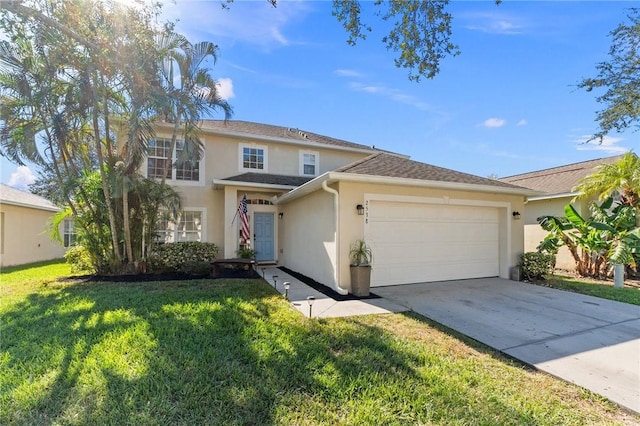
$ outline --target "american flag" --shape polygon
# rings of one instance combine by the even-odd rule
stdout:
[[[247,204],[246,194],[244,194],[242,199],[238,207],[238,212],[240,217],[241,223],[241,240],[243,244],[245,244],[250,241],[249,232],[249,224]]]

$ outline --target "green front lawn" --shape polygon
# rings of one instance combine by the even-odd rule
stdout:
[[[613,288],[613,282],[582,279],[578,278],[559,275],[552,275],[540,284],[553,288],[570,291],[611,300],[623,302],[636,305],[640,305],[640,288],[626,286],[622,288]]]
[[[417,315],[396,314],[310,321],[289,306],[271,287],[258,280],[207,280],[146,283],[97,283],[63,282],[42,278],[48,268],[60,276],[55,263],[27,273],[25,282],[8,273],[0,275],[3,302],[0,309],[0,424],[137,424],[311,425],[340,424],[544,425],[631,424],[640,420],[595,395],[542,373],[535,372],[474,342],[463,341]]]

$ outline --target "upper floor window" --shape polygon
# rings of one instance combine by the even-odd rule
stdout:
[[[157,138],[151,140],[149,144],[149,153],[147,159],[147,177],[152,178],[161,178],[165,165],[168,165],[166,178],[179,181],[200,182],[200,161],[196,160],[188,160],[174,168],[171,166],[180,156],[184,148],[184,141],[177,139],[175,152],[171,153],[171,139],[165,138]]]
[[[76,241],[76,237],[75,224],[74,220],[67,219],[63,221],[63,244],[65,248],[67,248],[75,245]]]
[[[240,145],[240,169],[250,171],[267,171],[267,150],[265,146],[244,145]]]
[[[167,178],[171,178],[171,173],[172,171],[170,166],[171,158],[170,152],[171,140],[167,139],[152,139],[149,143],[149,151],[147,159],[147,178],[162,178],[162,173],[166,165],[167,167]]]
[[[177,180],[194,181],[199,181],[200,177],[199,167],[200,167],[199,161],[195,160],[186,160],[177,166],[175,172],[176,174],[175,179]],[[176,158],[180,158],[181,155],[184,149],[184,141],[178,141],[176,145]]]
[[[317,152],[309,151],[300,151],[300,174],[307,176],[316,176],[318,171],[318,160],[319,156]]]

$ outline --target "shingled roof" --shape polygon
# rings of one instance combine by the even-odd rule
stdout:
[[[604,164],[611,164],[621,159],[623,155],[602,158],[546,169],[512,176],[501,178],[500,181],[517,185],[545,193],[549,195],[567,194],[572,193],[574,189],[580,180],[596,171],[597,166]]]
[[[227,181],[242,182],[290,186],[299,186],[311,180],[313,178],[311,177],[293,176],[250,172],[223,179]]]
[[[302,143],[307,142],[311,142],[346,148],[374,151],[379,151],[370,146],[359,144],[325,136],[295,128],[234,120],[204,120],[202,123],[202,130],[209,129],[230,132],[244,133],[261,136],[286,139]]]
[[[337,169],[334,171],[338,172],[390,177],[423,180],[483,185],[500,187],[505,188],[519,188],[518,186],[497,180],[481,177],[411,160],[391,154],[383,153],[377,153]]]
[[[0,184],[0,203],[20,206],[49,211],[59,211],[60,209],[50,201],[42,197],[28,192],[22,191],[4,184]]]

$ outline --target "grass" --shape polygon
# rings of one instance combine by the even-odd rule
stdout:
[[[270,286],[259,280],[204,280],[145,283],[88,283],[54,280],[65,272],[55,263],[25,270],[2,271],[3,303],[0,307],[0,425],[76,424],[129,424],[322,425],[326,424],[445,425],[533,425],[635,424],[640,420],[588,391],[524,367],[477,343],[456,337],[416,314],[396,314],[310,321],[293,309]]]
[[[636,305],[640,305],[640,288],[627,286],[622,288],[614,288],[612,282],[591,280],[581,279],[559,275],[552,275],[540,284],[557,289],[570,291],[606,299],[623,302]]]

